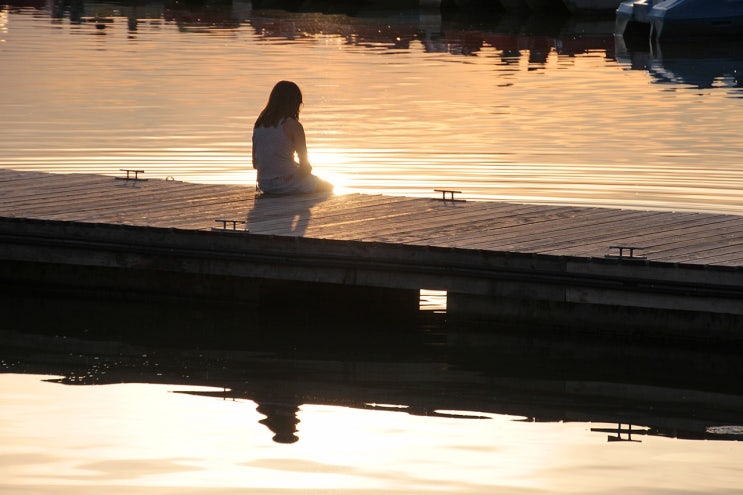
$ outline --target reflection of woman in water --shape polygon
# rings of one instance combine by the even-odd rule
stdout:
[[[270,429],[274,434],[273,440],[278,443],[294,443],[299,439],[296,434],[297,430],[296,426],[300,422],[297,416],[299,409],[299,405],[295,403],[271,402],[262,402],[258,404],[257,411],[267,417],[259,421]]]
[[[304,130],[298,119],[302,98],[301,91],[295,83],[288,81],[279,81],[272,90],[267,104],[255,122],[252,140],[252,154],[253,166],[257,171],[258,188],[264,193],[275,194],[296,194],[331,191],[334,186],[312,174],[312,168],[309,161]]]

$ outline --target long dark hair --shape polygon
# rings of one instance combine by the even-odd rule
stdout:
[[[302,94],[298,86],[294,82],[282,80],[275,84],[271,92],[267,103],[254,124],[254,128],[261,127],[276,127],[283,119],[290,117],[298,120],[300,107],[302,103]]]

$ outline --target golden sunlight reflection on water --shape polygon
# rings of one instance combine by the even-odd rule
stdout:
[[[273,443],[253,401],[200,397],[179,392],[208,391],[205,387],[132,384],[89,386],[68,386],[48,381],[54,377],[0,374],[0,468],[3,474],[0,493],[74,494],[85,493],[174,493],[260,493],[333,492],[356,494],[383,491],[403,494],[442,493],[482,494],[489,493],[620,493],[653,494],[682,489],[696,493],[717,493],[739,489],[743,443],[735,442],[693,442],[663,438],[645,436],[640,443],[607,443],[604,434],[592,432],[590,428],[610,425],[580,423],[533,423],[518,417],[474,412],[438,411],[452,414],[433,417],[415,416],[390,408],[363,410],[333,406],[305,404],[299,408],[299,441],[291,445]]]
[[[667,46],[656,52],[631,51],[611,36],[611,22],[570,23],[530,35],[512,35],[481,22],[473,27],[430,14],[380,18],[251,10],[249,3],[234,2],[228,14],[201,12],[205,22],[180,11],[158,11],[154,5],[140,11],[135,30],[129,27],[138,13],[107,5],[88,6],[87,16],[104,15],[112,21],[100,30],[90,23],[51,18],[48,12],[1,9],[4,21],[0,107],[6,126],[0,138],[0,167],[28,170],[114,174],[122,167],[145,169],[147,176],[191,181],[253,184],[249,144],[252,123],[277,79],[293,79],[305,90],[303,117],[315,171],[337,183],[339,191],[425,196],[435,187],[457,188],[472,199],[743,213],[743,147],[736,123],[743,121],[743,100],[736,77],[738,44]]]

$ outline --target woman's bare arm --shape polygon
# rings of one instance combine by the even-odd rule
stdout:
[[[252,165],[255,170],[256,166],[256,148],[254,136],[251,141],[252,148],[251,151],[252,161]]]
[[[298,157],[300,169],[311,171],[312,167],[309,161],[305,133],[302,124],[293,118],[287,118],[283,125],[284,130],[290,138]]]

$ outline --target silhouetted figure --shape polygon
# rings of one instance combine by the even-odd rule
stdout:
[[[257,172],[258,187],[262,192],[270,194],[299,194],[333,190],[333,185],[312,174],[312,166],[309,162],[304,129],[299,120],[299,113],[302,102],[302,93],[295,83],[288,81],[279,81],[272,90],[267,103],[254,125],[252,140],[252,163]]]

